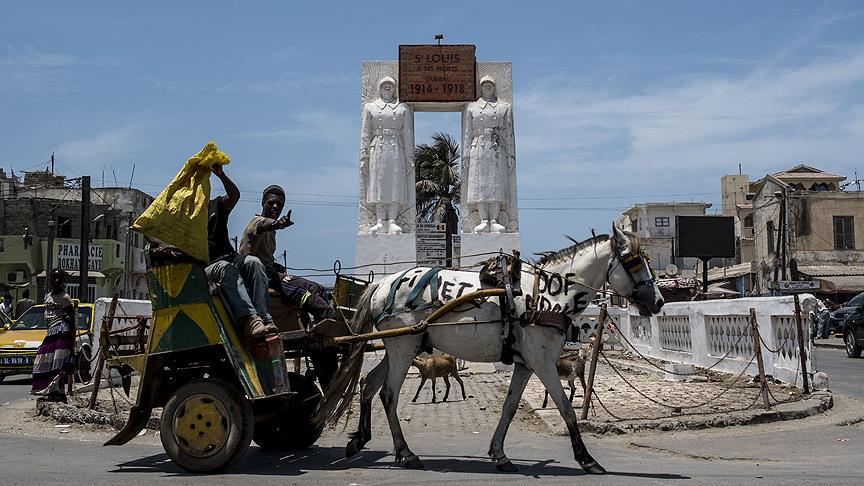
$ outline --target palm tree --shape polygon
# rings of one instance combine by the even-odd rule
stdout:
[[[433,135],[433,145],[420,144],[415,147],[415,155],[417,222],[437,222],[446,224],[446,245],[447,266],[452,267],[452,235],[458,234],[459,206],[461,183],[458,162],[460,158],[459,146],[451,136],[440,132]]]

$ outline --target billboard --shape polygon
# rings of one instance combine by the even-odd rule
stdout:
[[[734,217],[718,216],[676,216],[675,235],[676,257],[693,257],[706,259],[713,258],[735,258],[735,242]]]

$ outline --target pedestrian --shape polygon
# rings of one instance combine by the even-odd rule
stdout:
[[[53,269],[50,275],[51,290],[45,297],[45,321],[47,325],[47,333],[42,343],[39,347],[34,361],[31,394],[39,396],[42,400],[66,402],[65,387],[67,376],[72,370],[72,361],[75,337],[76,308],[71,298],[65,289],[65,281],[67,274],[61,269]]]
[[[30,298],[30,294],[29,289],[24,289],[22,293],[22,299],[19,299],[15,307],[15,318],[17,319],[22,315],[34,305],[35,305],[35,301]]]
[[[2,300],[0,300],[0,311],[2,311],[8,316],[12,316],[12,311],[13,297],[7,292],[2,296]]]

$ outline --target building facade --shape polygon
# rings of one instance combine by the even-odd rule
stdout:
[[[81,189],[73,180],[48,172],[25,173],[23,179],[6,175],[3,171],[0,201],[0,282],[17,300],[24,288],[29,288],[31,297],[40,301],[44,295],[46,270],[57,266],[77,277],[79,268],[81,225]],[[154,199],[136,188],[91,188],[90,209],[90,227],[88,255],[88,289],[86,297],[90,302],[99,297],[111,297],[115,292],[126,298],[144,299],[148,297],[143,236],[127,230],[131,223]],[[80,297],[79,279],[73,277],[66,285],[72,297]],[[53,244],[49,251],[48,243],[53,230]]]
[[[753,293],[764,295],[776,292],[779,287],[778,282],[793,280],[809,280],[819,283],[813,292],[845,301],[850,295],[864,290],[864,192],[844,192],[841,184],[846,177],[801,164],[782,172],[770,174],[749,185],[750,202],[738,208],[742,234],[742,246],[747,243],[743,239],[752,238],[753,266],[756,271]]]

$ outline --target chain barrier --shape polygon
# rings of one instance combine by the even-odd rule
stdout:
[[[670,405],[656,400],[650,397],[637,388],[628,380],[621,373],[609,359],[601,349],[600,353],[607,365],[631,388],[644,398],[657,405],[672,409],[678,409],[682,410],[699,408],[709,404],[728,392],[741,378],[752,363],[756,356],[754,352],[748,363],[744,368],[729,385],[720,391],[719,393],[705,401],[697,404],[681,405]]]

